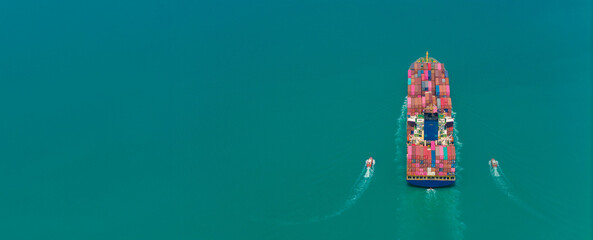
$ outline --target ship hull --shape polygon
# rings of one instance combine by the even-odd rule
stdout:
[[[449,83],[449,74],[442,63],[433,58],[428,58],[428,52],[426,58],[420,58],[413,63],[408,70],[408,84],[406,136],[407,141],[406,182],[413,186],[430,188],[445,187],[454,185],[456,178],[457,157],[455,143],[454,128],[455,116],[451,99],[451,91]]]
[[[455,181],[450,181],[430,180],[407,180],[408,184],[419,187],[423,187],[428,188],[426,187],[434,188],[451,186],[455,184]]]

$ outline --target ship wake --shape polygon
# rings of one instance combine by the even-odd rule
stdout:
[[[463,239],[463,234],[466,227],[460,218],[460,212],[458,206],[460,196],[460,192],[456,186],[450,188],[421,190],[403,184],[398,186],[400,194],[396,197],[399,205],[396,211],[397,219],[396,231],[398,236],[402,239],[408,239],[417,238],[419,233],[422,235],[424,230],[418,227],[425,223],[434,222],[436,218],[445,223],[448,231],[443,234],[453,239]],[[404,147],[406,144],[407,101],[404,99],[399,118],[397,122],[397,131],[395,135],[396,153],[395,164],[396,162],[396,177],[400,179],[405,179],[406,173],[406,150]],[[460,163],[460,155],[459,150],[462,144],[458,139],[456,126],[454,126],[454,135],[458,161]],[[457,178],[458,184],[460,179],[459,172],[463,169],[457,165]]]
[[[461,213],[458,207],[460,197],[461,193],[458,189],[458,186],[454,186],[456,187],[450,189],[447,203],[450,207],[447,214],[451,216],[451,227],[453,231],[453,234],[456,239],[463,239],[466,227],[465,223],[461,219]],[[455,122],[453,131],[455,148],[456,153],[456,184],[458,185],[462,183],[462,177],[460,173],[464,170],[460,165],[462,161],[462,155],[460,151],[463,145],[458,135],[458,122]]]
[[[492,176],[495,177],[499,177],[501,176],[498,168],[495,168],[490,165],[490,171]]]
[[[513,202],[520,207],[531,214],[544,220],[550,221],[548,218],[541,214],[541,212],[532,207],[532,206],[518,197],[513,193],[513,188],[508,179],[505,175],[500,165],[496,169],[490,166],[490,170],[492,178],[498,189]]]
[[[361,172],[356,181],[349,192],[348,196],[341,206],[339,210],[333,213],[320,217],[315,217],[309,220],[308,223],[313,223],[323,221],[340,215],[349,209],[361,198],[364,193],[368,188],[373,178],[374,172],[374,167],[367,171],[367,167],[364,167]]]
[[[496,169],[490,165],[490,171],[492,178],[496,185],[499,190],[504,194],[511,198],[515,198],[511,193],[509,189],[509,185],[507,180],[505,176],[502,173],[502,169],[499,165]]]
[[[427,189],[426,192],[425,198],[427,201],[431,201],[435,199],[436,199],[436,190],[431,188],[429,189]]]
[[[407,116],[407,99],[405,96],[403,103],[401,107],[400,115],[397,122],[397,130],[395,135],[396,149],[396,156],[395,161],[398,165],[397,164],[398,169],[397,173],[405,172],[404,167],[405,163],[403,160],[405,156],[401,146],[406,144],[405,143],[406,136],[404,132],[406,128]]]
[[[354,206],[357,201],[362,197],[364,193],[368,188],[373,178],[374,172],[374,167],[367,171],[366,165],[360,173],[357,178],[357,179],[351,188],[345,200],[341,204],[339,209],[333,213],[322,216],[318,216],[307,219],[293,221],[289,220],[277,219],[265,219],[253,216],[251,217],[253,221],[262,222],[268,224],[284,226],[306,224],[321,222],[340,215]]]

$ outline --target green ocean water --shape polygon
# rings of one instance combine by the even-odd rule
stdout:
[[[379,1],[26,1],[0,3],[0,104],[2,111],[0,129],[0,238],[5,239],[487,239],[593,239],[592,119],[592,5],[590,1]],[[449,69],[458,144],[458,181],[455,187],[428,192],[405,184],[405,149],[402,106],[407,92],[406,77],[408,65],[427,51]],[[371,156],[378,161],[372,179],[360,178],[365,159]],[[504,175],[494,178],[487,163],[491,157],[499,160]]]

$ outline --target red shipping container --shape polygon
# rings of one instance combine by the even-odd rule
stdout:
[[[423,155],[421,150],[421,146],[417,146],[418,155],[418,159],[421,160],[423,160]]]
[[[436,146],[435,153],[436,158],[438,159],[440,156],[440,152],[438,151],[439,147],[440,146]]]
[[[456,155],[455,146],[453,145],[450,147],[452,148],[453,160],[456,160]]]
[[[426,158],[424,148],[424,146],[420,146],[420,151],[422,156],[422,160],[425,160]]]

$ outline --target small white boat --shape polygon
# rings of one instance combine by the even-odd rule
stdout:
[[[371,157],[370,158],[366,160],[366,167],[367,169],[365,174],[365,178],[371,177],[370,176],[370,174],[375,164],[375,160]]]
[[[498,170],[498,161],[493,158],[489,161],[489,165],[490,165],[492,169],[491,170],[493,174],[495,177],[499,177],[500,175],[499,171]]]

